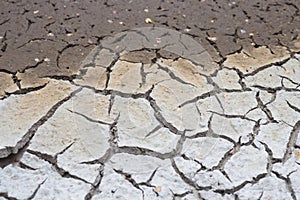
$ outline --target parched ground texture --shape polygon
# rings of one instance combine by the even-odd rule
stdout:
[[[0,28],[0,162],[0,199],[205,199],[300,199],[300,68],[299,1],[258,1],[244,2],[203,0],[199,1],[86,1],[6,1],[0,2],[1,15]]]

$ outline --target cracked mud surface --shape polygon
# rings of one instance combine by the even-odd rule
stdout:
[[[200,0],[183,1],[163,0],[142,1],[128,0],[118,2],[114,0],[96,1],[83,1],[67,0],[63,1],[51,0],[34,0],[29,2],[24,0],[8,0],[0,2],[0,71],[15,75],[21,73],[15,80],[21,80],[22,88],[27,88],[22,83],[34,81],[30,77],[53,76],[69,76],[77,72],[78,64],[100,41],[104,37],[126,30],[138,27],[153,26],[168,28],[188,34],[203,45],[216,62],[222,62],[229,56],[228,66],[240,61],[240,56],[249,57],[244,64],[258,65],[265,64],[269,59],[264,59],[266,54],[270,58],[269,64],[276,60],[280,60],[291,52],[300,51],[299,35],[300,31],[299,1],[271,0],[265,1],[255,0],[250,2],[242,1]],[[254,63],[250,59],[262,54],[259,62]]]
[[[288,1],[223,1],[219,0],[163,1],[101,1],[45,0],[37,1],[7,0],[0,3],[0,199],[181,199],[300,199],[300,52],[300,6],[298,0]]]
[[[133,29],[103,39],[82,61],[75,74],[68,76],[58,74],[34,78],[35,82],[22,87],[25,82],[11,81],[9,73],[1,72],[1,79],[5,83],[0,102],[0,165],[0,199],[176,199],[300,199],[300,88],[300,53],[290,53],[279,60],[269,58],[270,63],[265,62],[258,64],[246,60],[231,65],[229,60],[221,65],[217,64],[206,50],[190,36],[170,29],[148,27]],[[12,76],[18,81],[20,73],[26,78],[27,73],[18,72]],[[256,51],[266,51],[265,46]]]

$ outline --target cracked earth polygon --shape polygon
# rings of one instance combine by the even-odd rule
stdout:
[[[65,199],[214,199],[218,198],[235,199],[249,199],[253,197],[267,199],[295,199],[300,198],[299,182],[297,178],[300,169],[299,164],[300,151],[298,134],[300,129],[299,55],[295,54],[280,63],[259,67],[249,73],[237,66],[220,66],[214,62],[202,46],[189,36],[170,29],[149,27],[129,30],[103,39],[100,44],[92,50],[80,65],[80,69],[72,81],[44,78],[45,86],[36,91],[20,94],[11,94],[1,100],[0,125],[1,123],[0,157],[4,158],[24,150],[18,165],[9,165],[0,171],[0,193],[3,197],[46,199]],[[9,91],[15,88],[7,87]]]

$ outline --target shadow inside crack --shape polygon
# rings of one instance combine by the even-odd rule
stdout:
[[[1,168],[5,168],[7,166],[11,164],[18,163],[19,163],[19,162],[29,145],[29,144],[28,142],[25,146],[20,149],[17,153],[11,154],[6,157],[2,158],[0,158],[0,166]]]

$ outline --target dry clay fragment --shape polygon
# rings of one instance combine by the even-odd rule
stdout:
[[[18,88],[16,84],[14,82],[10,74],[0,72],[0,99],[4,98],[7,91],[8,92],[12,92],[18,90]]]
[[[5,157],[12,153],[16,153],[19,149],[23,147],[30,137],[29,136],[33,133],[29,130],[34,130],[36,129],[35,125],[42,117],[46,115],[49,110],[57,103],[70,95],[70,93],[74,91],[76,87],[67,82],[53,80],[49,82],[47,86],[42,89],[41,90],[22,95],[12,95],[0,102],[0,125],[0,158]]]
[[[242,72],[246,74],[255,71],[261,67],[274,63],[281,62],[290,57],[289,53],[286,48],[282,47],[278,47],[272,48],[272,51],[268,48],[264,46],[257,48],[255,48],[249,52],[243,49],[241,53],[237,53],[227,56],[227,60],[224,62],[224,66],[231,68],[237,68]]]

